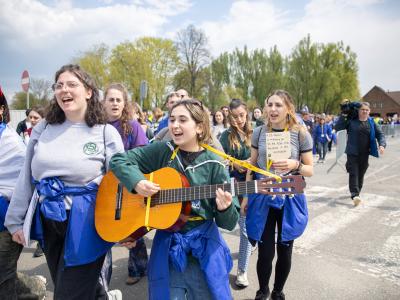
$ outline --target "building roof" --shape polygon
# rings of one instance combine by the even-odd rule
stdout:
[[[365,94],[363,98],[370,92],[375,89],[381,90],[380,91],[388,96],[395,102],[399,105],[400,105],[400,91],[386,91],[380,87],[375,85],[372,89]]]
[[[400,91],[395,91],[391,92],[387,92],[387,93],[394,101],[400,105]]]

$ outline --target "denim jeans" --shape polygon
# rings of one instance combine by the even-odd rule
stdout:
[[[184,272],[180,272],[176,270],[171,264],[169,265],[170,275],[170,300],[211,300],[212,296],[210,292],[203,272],[200,268],[198,261],[194,257],[189,256],[187,266]]]
[[[17,280],[17,262],[21,253],[23,246],[12,241],[12,237],[6,229],[5,231],[0,232],[0,299],[7,299],[12,300],[17,299],[17,292],[16,288]]]
[[[239,222],[240,230],[240,243],[239,247],[238,266],[238,270],[240,270],[243,272],[247,272],[247,270],[251,253],[251,249],[252,247],[249,241],[247,236],[246,225],[246,216],[240,216]]]
[[[318,149],[319,159],[321,160],[325,160],[326,155],[328,150],[328,142],[322,143],[323,142],[318,142]]]
[[[148,257],[146,246],[143,238],[141,238],[136,241],[136,246],[129,250],[128,269],[128,273],[130,277],[142,277],[147,275],[147,271]]]

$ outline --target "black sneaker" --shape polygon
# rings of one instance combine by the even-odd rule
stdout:
[[[39,244],[38,242],[37,245],[36,249],[33,254],[33,257],[40,257],[44,255],[43,251],[40,245]]]
[[[271,294],[271,300],[285,300],[285,295],[282,291],[280,292],[279,292],[275,290],[273,290]]]
[[[270,292],[268,288],[266,292],[264,292],[260,290],[257,291],[256,294],[255,300],[267,300],[270,294]]]

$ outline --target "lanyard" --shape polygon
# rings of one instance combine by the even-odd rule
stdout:
[[[282,178],[279,176],[262,169],[259,168],[245,161],[239,160],[225,153],[214,148],[209,145],[202,143],[200,146],[229,161],[238,165],[239,165],[244,168],[255,172],[266,176],[276,178],[277,182],[281,182]],[[172,161],[176,156],[179,150],[179,147],[176,147],[171,155],[170,161],[171,160]],[[272,162],[272,160],[270,164],[271,166]]]
[[[259,168],[245,161],[242,161],[237,159],[206,144],[202,143],[200,146],[210,151],[223,158],[228,160],[233,163],[239,165],[244,168],[266,176],[276,178],[277,182],[281,182],[282,181],[281,177]]]

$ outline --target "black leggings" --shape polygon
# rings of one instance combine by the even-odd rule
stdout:
[[[42,222],[44,230],[44,247],[43,249],[52,279],[54,286],[54,299],[59,300],[95,300],[106,300],[108,298],[103,286],[99,283],[99,278],[105,255],[92,262],[87,264],[70,267],[65,267],[64,254],[65,240],[68,224],[68,220],[63,222],[59,222],[47,219],[42,216]]]
[[[272,269],[272,264],[275,253],[275,229],[277,224],[278,230],[278,243],[276,244],[277,252],[277,258],[275,270],[275,275],[274,290],[278,291],[282,291],[289,274],[291,267],[291,261],[293,245],[293,241],[294,240],[282,243],[281,239],[283,210],[281,210],[270,208],[269,211],[267,220],[261,240],[258,244],[258,250],[257,273],[259,282],[260,290],[265,293],[267,291]]]

